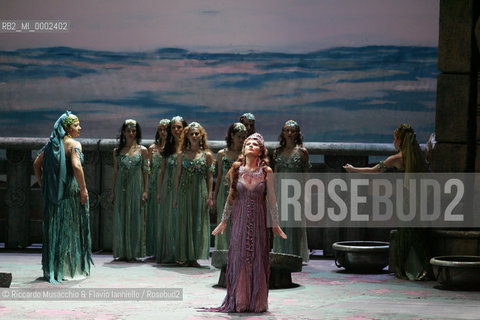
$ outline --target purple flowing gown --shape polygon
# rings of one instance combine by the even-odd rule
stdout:
[[[267,227],[266,191],[266,182],[262,169],[253,174],[262,178],[252,180],[252,178],[244,180],[245,176],[241,174],[244,168],[240,168],[240,176],[237,185],[238,196],[232,216],[227,268],[226,272],[227,294],[221,307],[212,309],[208,311],[227,312],[265,312],[268,308],[268,294],[270,270],[269,252],[270,248],[269,239],[269,233]]]

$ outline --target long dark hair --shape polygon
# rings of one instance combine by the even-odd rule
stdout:
[[[124,132],[128,125],[125,121],[121,126],[120,133],[117,137],[118,142],[116,150],[116,155],[119,155],[121,151],[126,144],[126,138]],[[136,122],[136,141],[140,146],[142,133],[141,131],[141,127],[137,121]]]
[[[234,135],[240,132],[244,129],[246,134],[246,129],[242,122],[238,122],[230,125],[225,136],[225,141],[228,148],[230,148],[233,142],[232,134],[233,135]]]
[[[250,133],[247,128],[247,135],[250,135],[256,132],[255,125],[255,120],[250,120],[246,117],[246,113],[239,118],[239,122],[247,126],[247,122],[251,123],[251,129]]]
[[[173,135],[171,131],[171,128],[173,124],[179,122],[177,121],[172,120],[178,117],[176,117],[172,118],[172,119],[167,127],[167,134],[166,143],[162,152],[161,151],[162,156],[166,158],[173,154],[177,152],[177,150],[178,146],[175,146],[175,140]],[[182,118],[180,122],[184,129],[187,125],[187,122]]]
[[[275,162],[278,155],[282,152],[286,145],[286,140],[283,135],[283,132],[288,122],[282,127],[282,130],[278,138],[278,141],[280,142],[280,146],[275,149],[273,157]],[[303,142],[304,138],[299,125],[295,124],[294,126],[289,126],[290,128],[294,128],[296,133],[295,140],[294,138],[294,143],[300,147],[301,148],[303,148]]]
[[[416,134],[411,126],[407,124],[400,124],[398,128],[394,132],[395,136],[401,141],[400,148],[402,155],[403,165],[406,173],[419,172],[423,172],[427,171],[427,167],[425,159],[418,142],[416,138]]]
[[[162,144],[161,138],[159,132],[159,130],[158,130],[160,126],[166,126],[167,133],[168,133],[169,123],[170,123],[169,121],[167,125],[163,124],[159,124],[156,131],[154,143],[159,146]]]

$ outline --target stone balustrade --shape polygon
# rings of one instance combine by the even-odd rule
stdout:
[[[32,164],[39,151],[47,142],[48,138],[32,138],[0,137],[0,243],[5,243],[5,248],[25,248],[34,243],[42,243],[42,201],[39,188],[34,176]],[[110,202],[112,186],[113,158],[113,149],[116,144],[116,139],[78,139],[82,144],[85,157],[84,169],[90,201],[92,244],[94,250],[111,250],[113,233],[113,207]],[[384,157],[394,153],[396,149],[390,144],[306,142],[305,146],[309,151],[312,161],[312,172],[342,172],[341,166],[347,162],[357,166],[364,166],[370,164],[372,156],[380,156]],[[331,244],[340,240],[361,240],[365,238],[372,240],[387,240],[389,230],[383,230],[375,236],[375,230],[368,230],[369,236],[366,230],[328,228],[330,229],[308,228],[309,245],[310,249],[323,249],[326,254],[331,253]],[[225,146],[223,141],[209,141],[209,145],[214,153]],[[277,146],[278,142],[266,142],[267,148],[271,151]],[[153,141],[146,138],[142,143],[148,147]]]

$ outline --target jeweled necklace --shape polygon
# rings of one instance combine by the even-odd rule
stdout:
[[[245,181],[248,183],[246,184],[251,184],[253,179],[258,177],[260,172],[259,169],[261,167],[258,167],[254,170],[251,171],[247,169],[243,166],[241,166],[240,169],[240,173]]]

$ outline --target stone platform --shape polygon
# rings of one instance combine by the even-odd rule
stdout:
[[[105,288],[183,288],[183,301],[120,301],[116,300],[35,301],[3,300],[0,296],[0,319],[104,319],[187,319],[191,320],[212,319],[340,319],[357,320],[382,319],[479,319],[480,309],[480,292],[470,291],[449,291],[442,288],[435,282],[412,282],[398,279],[386,271],[379,274],[350,274],[338,269],[332,259],[313,257],[308,264],[304,264],[301,272],[292,272],[292,281],[298,287],[286,289],[275,289],[269,291],[269,312],[261,314],[223,314],[197,311],[202,307],[219,306],[225,297],[226,289],[213,287],[217,284],[220,271],[210,265],[210,260],[200,260],[201,268],[192,268],[144,263],[112,262],[112,256],[108,254],[93,254],[94,265],[90,278],[80,281],[73,281],[53,286],[39,278],[42,274],[40,252],[36,253],[0,252],[0,272],[12,272],[13,278],[10,289],[2,290],[34,289],[52,290],[52,288],[64,290],[72,288],[101,290]]]

